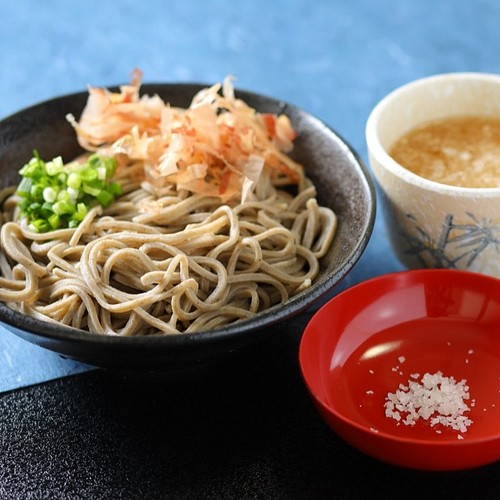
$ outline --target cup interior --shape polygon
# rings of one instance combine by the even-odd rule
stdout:
[[[398,138],[413,128],[430,121],[451,116],[475,115],[489,117],[500,117],[500,77],[495,75],[471,73],[452,73],[425,78],[406,85],[396,90],[384,98],[374,110],[374,131],[378,137],[382,147],[387,151]]]
[[[369,117],[366,129],[367,143],[372,162],[377,164],[375,168],[385,168],[408,181],[433,189],[458,192],[472,189],[439,184],[420,177],[407,170],[392,159],[389,154],[389,150],[398,138],[416,127],[438,119],[455,116],[475,116],[500,118],[500,76],[490,74],[472,73],[450,73],[425,78],[409,83],[391,92],[376,105]],[[482,188],[483,193],[487,194],[488,189]],[[490,188],[497,191],[499,188]]]

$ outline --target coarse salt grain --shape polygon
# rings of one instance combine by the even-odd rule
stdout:
[[[469,389],[465,379],[457,383],[453,377],[446,377],[439,371],[433,374],[428,373],[424,374],[420,383],[410,379],[407,385],[400,384],[398,390],[394,393],[387,393],[385,406],[385,416],[408,425],[412,426],[421,418],[429,422],[432,428],[439,424],[460,432],[466,432],[472,421],[463,414],[470,409],[464,401],[470,399]]]

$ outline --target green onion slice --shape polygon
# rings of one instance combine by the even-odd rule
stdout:
[[[35,150],[32,159],[20,169],[21,180],[16,190],[19,200],[20,218],[27,218],[28,226],[34,232],[45,232],[66,228],[74,228],[78,226],[93,206],[100,205],[107,208],[122,192],[121,185],[112,179],[117,167],[116,159],[96,154],[90,155],[85,162],[72,162],[65,164],[60,156],[45,162]]]

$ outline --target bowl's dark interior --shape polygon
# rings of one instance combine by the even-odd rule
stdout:
[[[288,114],[298,134],[293,154],[294,158],[305,166],[308,175],[316,184],[320,203],[332,208],[339,217],[338,233],[328,254],[322,259],[320,276],[311,288],[288,301],[285,305],[274,307],[251,320],[240,321],[235,325],[208,332],[194,334],[153,338],[132,338],[104,337],[38,321],[14,312],[0,302],[0,321],[9,329],[25,339],[78,360],[104,366],[148,367],[152,362],[160,365],[185,358],[200,359],[218,355],[265,334],[270,327],[304,310],[324,295],[349,272],[366,247],[373,228],[375,213],[375,193],[371,179],[357,156],[337,134],[320,121],[303,111],[286,103],[248,92],[241,91],[236,94],[259,111]],[[83,92],[53,99],[17,113],[0,122],[0,188],[19,183],[18,171],[31,157],[35,148],[45,160],[61,154],[67,162],[80,152],[73,129],[65,117],[70,112],[78,119],[89,94]],[[142,92],[149,95],[156,94],[175,106],[188,107],[195,93],[204,86],[192,84],[150,84],[142,86]]]

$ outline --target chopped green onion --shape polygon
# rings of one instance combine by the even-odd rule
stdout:
[[[114,181],[115,182],[111,182],[108,186],[108,191],[116,197],[122,194],[122,188],[120,184],[118,182]]]
[[[25,177],[21,180],[17,190],[18,195],[23,197],[25,198],[29,196],[31,192],[31,190],[33,183],[32,179]]]
[[[101,167],[97,167],[96,172],[97,170],[97,176],[99,180],[105,180],[106,178],[106,173],[107,175],[106,168],[103,166],[99,166]]]
[[[78,213],[84,213],[84,214],[88,213],[88,209],[86,205],[83,203],[78,203],[76,208]]]
[[[101,192],[101,189],[99,187],[95,187],[90,184],[84,183],[82,186],[82,188],[83,192],[84,192],[91,195],[95,197]]]
[[[40,211],[48,212],[52,213],[53,209],[53,205],[51,202],[47,202],[47,201],[43,203],[40,208]]]
[[[47,173],[49,176],[53,176],[61,173],[62,172],[64,167],[63,162],[61,157],[60,156],[55,158],[51,161],[46,163],[46,169]]]
[[[80,192],[78,189],[75,189],[71,187],[68,187],[67,191],[70,200],[75,201],[78,199]]]
[[[43,161],[36,150],[34,157],[18,171],[22,177],[17,189],[19,200],[18,204],[21,217],[27,218],[28,226],[34,232],[45,232],[62,228],[76,228],[85,217],[92,206],[99,204],[105,207],[109,206],[117,196],[122,195],[122,188],[119,183],[110,180],[114,174],[117,164],[116,159],[95,154],[90,155],[85,162],[73,161],[65,165],[61,157],[57,157],[47,162]]]
[[[38,232],[46,232],[51,229],[50,228],[48,221],[47,221],[43,219],[37,219],[32,222],[29,226],[33,231]]]
[[[97,201],[103,206],[106,207],[110,205],[114,198],[113,194],[107,191],[103,190],[101,190],[96,196]]]
[[[43,199],[43,189],[45,189],[41,186],[36,185],[32,185],[30,194],[32,199],[38,201],[42,201]]]
[[[30,211],[34,212],[40,209],[41,209],[41,204],[36,202],[31,204],[30,204],[28,208]]]
[[[75,172],[73,172],[69,174],[67,181],[67,183],[69,187],[75,189],[79,189],[81,185],[82,181],[82,179],[81,175]]]
[[[67,190],[63,189],[58,193],[57,198],[58,201],[70,201],[70,195]]]
[[[98,174],[96,169],[95,168],[91,168],[89,167],[81,172],[81,177],[84,182],[89,182],[98,179]]]
[[[46,202],[53,203],[56,199],[58,194],[56,190],[54,188],[50,187],[46,187],[43,191],[43,197]]]
[[[61,225],[61,220],[59,215],[54,213],[48,217],[48,222],[50,225],[52,229],[58,229]]]
[[[73,205],[64,200],[60,200],[53,204],[52,207],[53,212],[58,215],[72,214],[75,210]]]
[[[78,203],[76,212],[75,213],[73,217],[77,220],[83,220],[83,218],[87,215],[88,211],[88,210],[87,206],[83,203]]]

